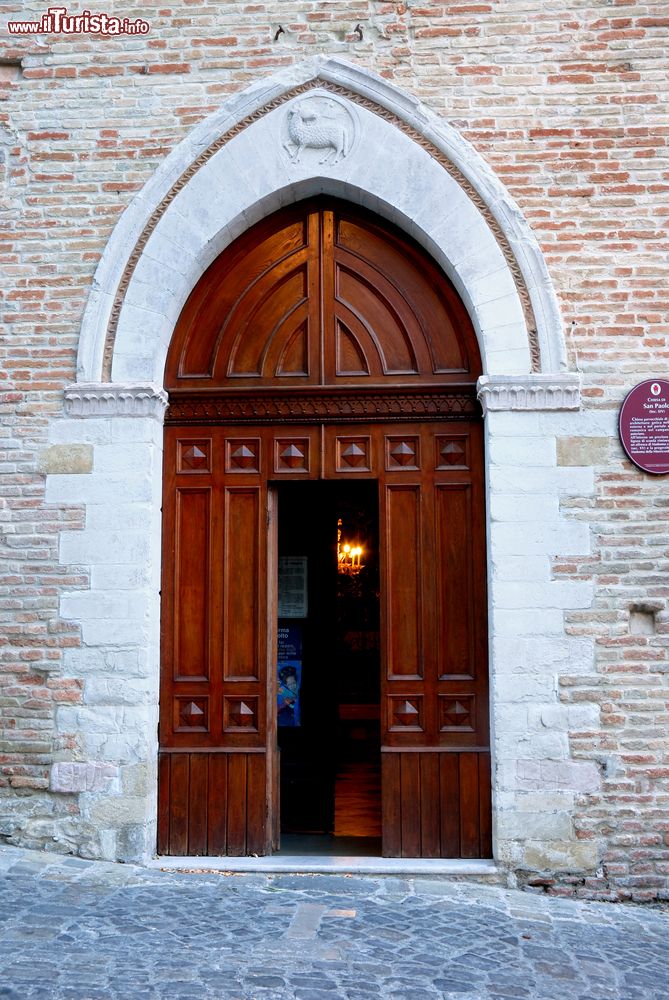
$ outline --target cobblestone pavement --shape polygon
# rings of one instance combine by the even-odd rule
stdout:
[[[658,909],[557,899],[484,885],[418,878],[177,873],[89,861],[0,847],[0,997],[21,1000],[37,998],[84,1000],[171,998],[178,1000],[356,1000],[456,998],[462,1000],[666,1000],[669,996],[669,912]]]

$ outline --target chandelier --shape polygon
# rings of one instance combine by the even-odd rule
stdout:
[[[363,567],[362,559],[363,549],[360,545],[352,545],[342,540],[342,519],[338,518],[337,545],[337,552],[338,572],[350,576],[354,576],[358,574]]]

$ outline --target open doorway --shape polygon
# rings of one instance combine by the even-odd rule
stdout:
[[[280,753],[281,854],[381,855],[379,512],[377,481],[336,481],[277,484],[279,567],[278,645],[278,742]]]

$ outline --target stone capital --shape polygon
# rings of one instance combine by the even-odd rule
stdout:
[[[102,383],[75,383],[65,388],[65,411],[68,416],[79,417],[114,417],[119,416],[142,417],[151,417],[162,422],[167,404],[167,395],[164,389],[156,384]]]
[[[505,411],[576,410],[580,409],[580,376],[575,373],[560,373],[556,374],[508,375],[481,376],[478,380],[477,394],[485,414],[490,411]]]

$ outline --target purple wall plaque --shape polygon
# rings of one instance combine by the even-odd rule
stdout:
[[[669,474],[669,381],[661,379],[652,379],[638,384],[626,397],[621,408],[619,418],[619,431],[622,444],[629,458],[641,469],[652,474]]]

